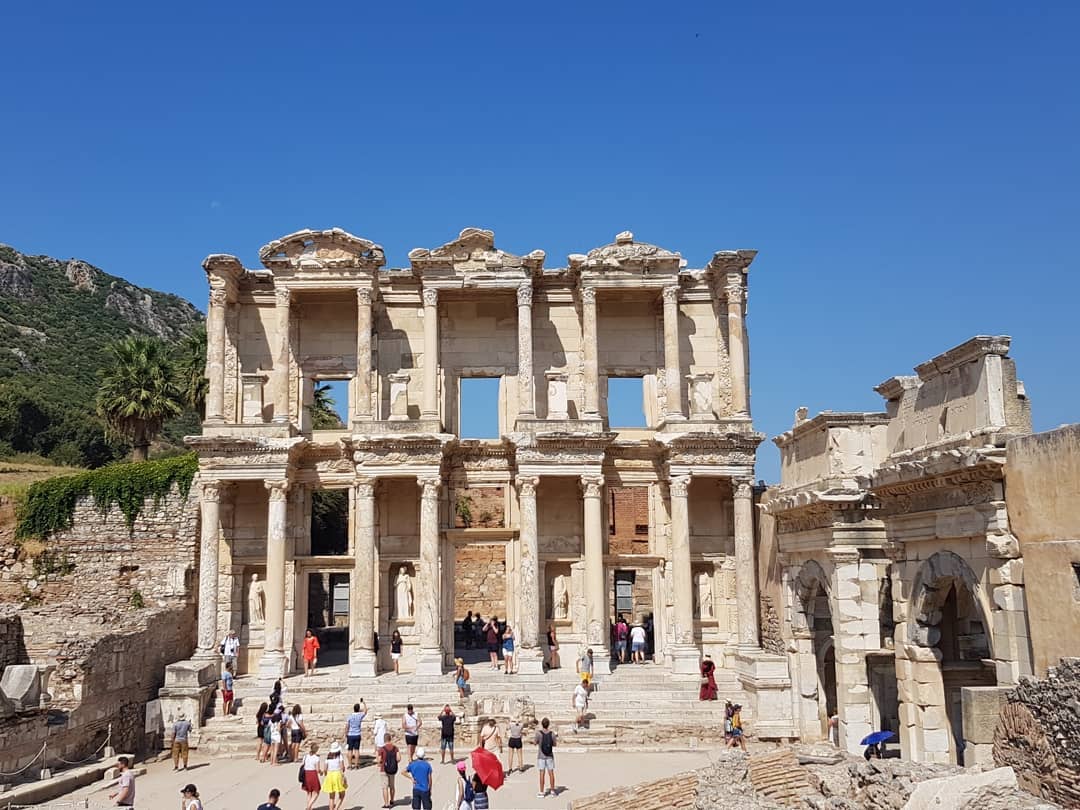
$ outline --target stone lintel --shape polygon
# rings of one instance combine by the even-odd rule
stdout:
[[[826,410],[821,412],[814,417],[797,423],[792,429],[774,437],[772,441],[777,447],[782,448],[804,435],[820,430],[824,430],[835,427],[845,427],[871,425],[884,425],[889,423],[888,415],[882,412],[835,412]]]
[[[919,379],[925,382],[940,376],[957,367],[989,355],[1007,356],[1012,338],[1006,335],[978,335],[936,356],[930,360],[915,367]]]

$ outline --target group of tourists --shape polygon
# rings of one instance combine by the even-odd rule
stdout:
[[[497,616],[492,616],[485,621],[478,612],[474,615],[470,609],[460,625],[462,642],[466,648],[473,649],[485,646],[489,655],[491,668],[496,670],[503,669],[506,675],[516,674],[515,660],[516,636],[513,629],[508,622],[500,622]],[[501,652],[502,662],[498,661]]]
[[[296,762],[299,758],[300,747],[308,734],[300,704],[287,707],[285,699],[286,687],[278,679],[274,684],[268,700],[261,703],[255,714],[256,726],[256,735],[259,741],[255,759],[260,762],[268,762],[273,765],[290,762]]]
[[[652,630],[651,625],[651,616],[633,624],[629,624],[624,614],[619,613],[613,625],[611,632],[614,654],[619,664],[627,663],[628,644],[629,646],[630,661],[634,663],[645,664],[646,650]]]

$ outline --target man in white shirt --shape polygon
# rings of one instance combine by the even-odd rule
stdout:
[[[227,634],[221,645],[224,665],[235,664],[237,659],[240,647],[240,642],[235,631],[230,629]]]
[[[587,681],[583,678],[581,682],[575,687],[572,700],[572,704],[576,711],[576,719],[575,732],[585,725],[585,716],[588,704],[588,700],[589,690]]]
[[[387,721],[383,718],[381,714],[376,714],[373,729],[374,742],[376,751],[385,745],[388,728]]]
[[[644,627],[640,624],[635,624],[630,631],[630,638],[633,663],[645,663],[645,657],[646,633]]]

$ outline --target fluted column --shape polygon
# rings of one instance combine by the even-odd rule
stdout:
[[[678,301],[679,288],[677,284],[663,288],[663,318],[666,396],[665,420],[685,419],[682,409],[681,384],[681,368],[679,352]]]
[[[729,365],[732,390],[732,407],[735,415],[749,416],[748,382],[746,364],[744,307],[745,293],[741,272],[728,274],[725,289],[726,294],[729,341]]]
[[[372,354],[371,332],[372,316],[372,293],[368,287],[357,288],[357,364],[354,413],[356,421],[367,421],[371,419],[371,376]]]
[[[376,675],[376,659],[374,644],[375,581],[371,573],[375,565],[375,479],[361,479],[354,488],[356,524],[353,573],[350,580],[351,602],[350,637],[350,655],[350,676],[372,677]]]
[[[210,292],[207,320],[207,351],[206,374],[208,382],[205,410],[205,421],[213,423],[224,423],[224,393],[226,328],[225,321],[227,302],[226,289],[212,288]]]
[[[425,420],[439,420],[438,397],[438,289],[426,287],[422,291],[424,316],[423,331],[424,351],[423,388],[421,418]]]
[[[417,577],[417,628],[419,643],[417,674],[442,674],[442,652],[440,632],[441,624],[441,591],[439,557],[439,490],[442,480],[437,476],[418,477],[418,484],[421,489],[420,530],[420,556]]]
[[[594,650],[594,661],[598,672],[609,672],[609,629],[607,595],[603,554],[603,540],[604,530],[602,512],[603,476],[582,476],[581,482],[583,490],[584,514],[585,595],[586,599],[587,644]]]
[[[290,317],[291,313],[290,306],[291,294],[289,288],[280,288],[275,291],[277,334],[277,341],[274,353],[274,413],[273,422],[278,423],[288,423],[290,419]]]
[[[669,484],[671,516],[671,554],[674,613],[674,639],[671,651],[672,671],[677,674],[690,675],[698,673],[699,657],[695,636],[688,493],[691,479],[689,475],[673,476]]]
[[[735,544],[739,645],[741,649],[754,650],[760,648],[757,570],[754,548],[752,486],[748,479],[733,479],[734,501],[734,538]]]
[[[532,329],[532,304],[533,290],[531,281],[521,284],[517,289],[518,319],[518,390],[519,398],[518,413],[519,417],[531,418],[535,416]]]
[[[584,414],[585,418],[599,418],[599,374],[598,359],[596,291],[595,287],[586,287],[581,290],[582,306],[582,331],[585,393]]]
[[[520,545],[520,573],[519,606],[520,617],[519,637],[521,648],[518,662],[520,672],[543,673],[543,650],[541,645],[540,620],[540,576],[536,488],[539,482],[537,477],[519,476],[516,480],[518,490],[520,519],[519,541]]]
[[[219,649],[217,636],[220,527],[220,511],[221,483],[207,480],[202,486],[200,505],[201,513],[201,529],[198,602],[198,639],[196,657],[210,659],[218,657]]]
[[[287,673],[289,658],[284,649],[285,569],[288,501],[287,497],[288,481],[265,481],[269,496],[266,563],[267,571],[265,597],[265,634],[264,649],[259,665],[260,678],[277,678]]]

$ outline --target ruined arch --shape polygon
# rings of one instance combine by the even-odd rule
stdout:
[[[908,632],[908,638],[923,647],[936,647],[940,642],[942,634],[941,625],[945,604],[951,593],[955,593],[977,616],[986,639],[987,658],[992,657],[993,643],[992,634],[993,628],[989,603],[977,577],[966,561],[954,552],[944,550],[937,552],[928,558],[919,569],[913,584]],[[970,606],[965,600],[970,598]]]
[[[819,599],[824,598],[825,604],[831,606],[831,596],[828,578],[820,563],[814,560],[807,560],[800,569],[793,585],[794,594],[793,621],[796,630],[813,631],[815,626],[815,610],[820,604]]]

